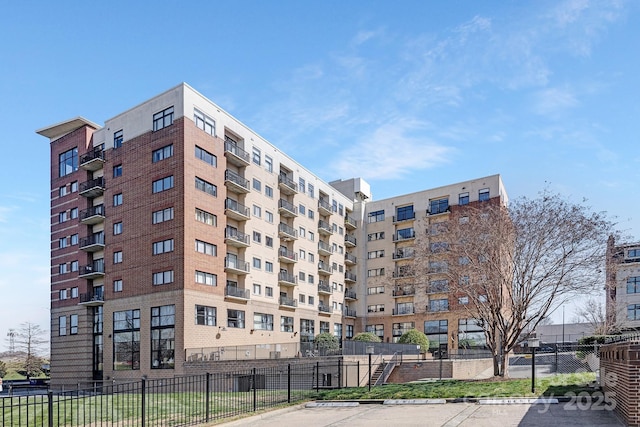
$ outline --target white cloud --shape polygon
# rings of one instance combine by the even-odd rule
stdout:
[[[566,88],[551,87],[539,91],[534,94],[533,104],[532,106],[533,110],[536,114],[552,116],[556,116],[560,113],[580,105],[575,94],[570,89]]]

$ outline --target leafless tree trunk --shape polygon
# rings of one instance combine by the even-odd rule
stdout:
[[[28,322],[24,322],[15,332],[15,346],[17,351],[22,351],[25,355],[25,359],[23,363],[23,370],[25,371],[27,378],[38,375],[41,371],[41,366],[43,362],[41,355],[45,344],[49,341],[45,338],[47,334],[39,325]]]
[[[602,213],[591,213],[584,205],[570,203],[558,195],[544,192],[536,199],[523,198],[513,202],[507,207],[500,204],[497,199],[465,206],[453,206],[448,226],[447,274],[449,278],[451,301],[458,301],[460,297],[469,302],[455,308],[466,310],[483,328],[494,359],[494,376],[508,376],[508,354],[520,342],[523,331],[532,330],[554,309],[573,296],[590,294],[602,288],[604,281],[605,242],[613,226]],[[424,253],[417,257],[416,268],[424,269],[425,252],[429,252],[427,245],[418,242],[418,250]]]
[[[614,316],[607,316],[607,311],[605,306],[601,301],[591,298],[590,297],[576,312],[576,320],[579,322],[587,322],[593,329],[593,335],[606,335],[618,333],[625,325],[626,313],[618,313]]]

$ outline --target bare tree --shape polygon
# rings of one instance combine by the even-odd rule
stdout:
[[[30,322],[26,322],[21,324],[19,328],[15,331],[15,345],[16,351],[21,352],[26,356],[22,364],[22,370],[28,378],[39,375],[42,372],[41,367],[44,361],[42,357],[45,345],[49,341],[46,339],[47,333],[38,325]]]
[[[607,315],[606,308],[602,301],[590,297],[586,302],[577,309],[576,314],[576,320],[579,322],[584,322],[589,324],[593,329],[593,335],[606,335],[618,333],[626,325],[624,313],[618,313],[618,315],[613,317]]]
[[[544,191],[535,199],[524,198],[514,201],[507,207],[494,199],[471,206],[453,207],[448,226],[447,270],[450,292],[453,297],[466,297],[467,304],[460,306],[470,314],[485,331],[488,346],[494,358],[494,376],[508,376],[508,353],[520,342],[523,331],[534,330],[555,308],[574,296],[593,293],[604,284],[604,254],[606,240],[613,226],[602,213],[591,213],[585,205],[569,203],[559,195]],[[429,251],[425,244],[418,243],[418,250]],[[416,259],[426,259],[421,255]]]

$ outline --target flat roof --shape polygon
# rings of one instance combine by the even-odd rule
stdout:
[[[52,141],[70,133],[86,125],[94,129],[98,129],[101,127],[95,123],[82,117],[78,116],[78,117],[71,119],[52,125],[36,130],[36,133],[48,138]]]

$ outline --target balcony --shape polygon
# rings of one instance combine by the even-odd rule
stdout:
[[[278,251],[279,261],[283,263],[296,263],[297,261],[297,254],[294,252],[287,249],[288,248],[281,247]]]
[[[393,309],[392,314],[393,315],[395,316],[400,315],[410,315],[415,314],[415,308],[412,306],[404,306],[402,307],[397,307]]]
[[[104,293],[102,287],[98,288],[95,288],[94,291],[86,293],[81,293],[80,298],[79,305],[88,306],[99,306],[104,304]]]
[[[297,217],[298,215],[298,208],[288,201],[284,199],[280,199],[278,203],[278,210],[281,216],[288,217]]]
[[[297,194],[298,190],[298,186],[291,178],[284,174],[280,174],[278,178],[278,183],[280,191],[284,194],[293,195]]]
[[[235,229],[230,227],[225,227],[225,238],[224,243],[228,245],[241,248],[245,248],[249,246],[249,235],[246,234]]]
[[[237,146],[236,142],[230,139],[226,139],[224,145],[224,154],[228,162],[236,166],[240,167],[244,167],[250,165],[250,158],[249,154],[241,148]]]
[[[354,255],[347,253],[345,255],[345,264],[348,265],[354,265],[357,263],[357,259]]]
[[[327,236],[329,236],[333,234],[332,226],[328,223],[326,221],[320,220],[318,222],[318,230],[320,234]]]
[[[333,313],[333,307],[322,304],[319,304],[318,307],[319,314],[324,315],[329,315]]]
[[[415,212],[410,212],[412,213],[407,213],[403,215],[397,216],[393,216],[392,220],[394,224],[397,223],[408,221],[413,221],[415,218]]]
[[[346,289],[344,293],[344,296],[345,300],[357,300],[357,296],[356,292],[350,289]]]
[[[102,150],[93,150],[88,153],[81,156],[79,160],[79,165],[82,169],[93,172],[102,168],[105,162],[104,151]]]
[[[354,283],[356,282],[356,275],[352,273],[348,272],[345,272],[345,282],[349,282]]]
[[[229,191],[240,194],[245,194],[250,192],[250,186],[249,181],[235,172],[227,169],[225,172],[225,185]]]
[[[415,295],[415,288],[411,287],[411,288],[398,289],[394,289],[392,294],[394,298],[400,297],[411,296]]]
[[[100,204],[86,209],[81,210],[79,214],[79,219],[82,224],[88,225],[92,225],[100,223],[104,221],[105,215],[104,204]]]
[[[280,223],[278,227],[279,237],[284,240],[286,241],[295,240],[298,238],[297,235],[297,231],[288,225],[284,223]]]
[[[318,285],[318,293],[321,294],[327,295],[331,295],[333,292],[332,286],[326,281],[321,280]]]
[[[244,289],[233,286],[225,286],[225,298],[229,299],[242,301],[246,301],[250,299],[250,292],[248,289]]]
[[[356,314],[356,310],[345,307],[344,309],[343,307],[343,316],[346,317],[354,318],[357,317]]]
[[[410,240],[415,239],[415,232],[412,228],[410,231],[403,231],[401,232],[399,231],[393,234],[393,242],[398,242]]]
[[[279,304],[281,308],[293,308],[297,307],[297,300],[287,297],[283,296],[279,297]]]
[[[324,198],[320,198],[318,202],[318,211],[319,211],[321,215],[328,216],[332,214],[332,208],[328,201],[327,202]]]
[[[105,276],[104,263],[104,259],[99,259],[88,265],[81,266],[79,270],[79,278],[89,279],[93,279]]]
[[[225,199],[225,215],[230,218],[240,221],[247,221],[250,217],[250,212],[248,208],[234,200],[229,198]]]
[[[325,256],[329,256],[333,254],[333,250],[332,246],[327,243],[323,241],[319,241],[318,246],[318,253],[321,255]]]
[[[101,177],[93,179],[80,183],[79,188],[79,195],[89,198],[93,198],[99,196],[103,194],[105,189],[105,182],[104,177]]]
[[[333,270],[331,265],[328,263],[321,261],[318,264],[318,270],[320,274],[328,275],[332,274]]]
[[[346,229],[349,230],[353,230],[357,228],[357,221],[352,217],[348,215],[346,215],[345,218],[345,222],[344,224]]]
[[[357,242],[355,236],[349,234],[345,234],[345,246],[352,248],[355,247]]]
[[[278,275],[278,281],[279,285],[284,286],[297,286],[297,277],[285,271],[281,271]]]
[[[229,273],[233,273],[239,275],[245,275],[249,273],[249,263],[242,260],[237,259],[233,258],[225,257],[225,264],[224,271]]]
[[[393,272],[392,276],[394,279],[398,279],[412,277],[414,276],[414,272],[410,269],[397,269],[397,270]]]
[[[392,258],[397,261],[400,260],[413,258],[414,256],[414,252],[413,248],[407,248],[403,249],[400,249],[393,253]]]
[[[81,238],[79,244],[79,249],[83,250],[87,252],[96,252],[104,249],[105,245],[104,240],[104,232],[99,232],[87,237]]]

